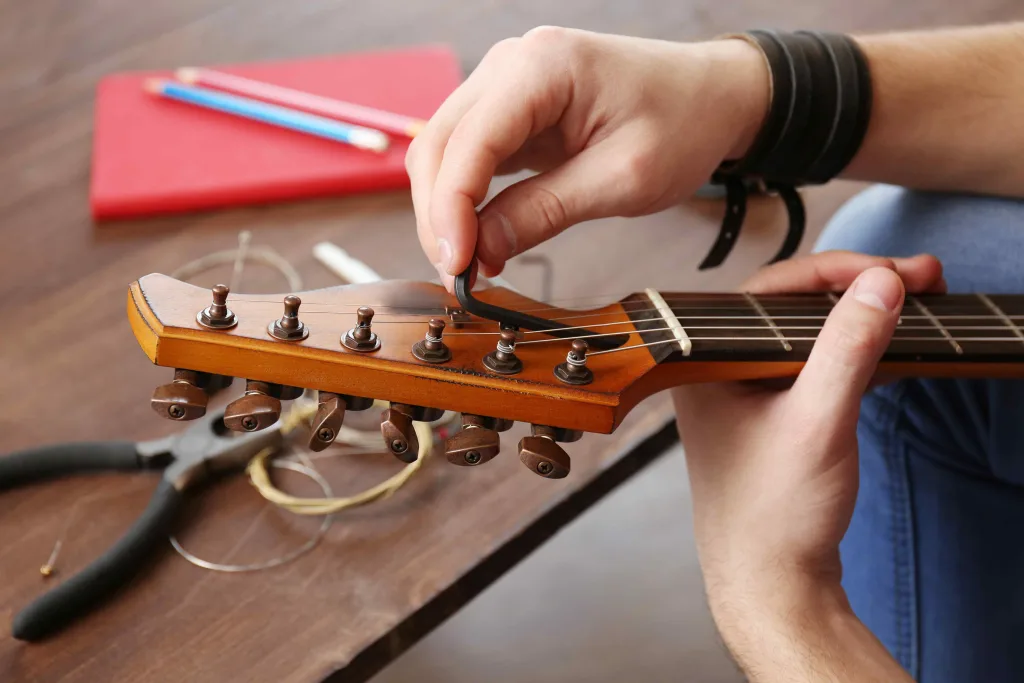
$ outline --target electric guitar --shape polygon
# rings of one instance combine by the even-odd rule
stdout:
[[[130,285],[127,310],[133,332],[151,362],[175,369],[173,382],[156,389],[151,404],[160,415],[173,420],[192,420],[205,414],[208,395],[238,377],[246,378],[245,394],[227,406],[224,423],[236,431],[258,431],[280,418],[282,401],[299,397],[306,388],[318,391],[319,403],[310,434],[310,448],[320,451],[332,443],[347,411],[367,410],[376,398],[390,402],[380,424],[385,445],[398,458],[411,462],[418,450],[412,422],[437,420],[446,410],[462,413],[462,428],[446,442],[446,457],[454,464],[472,466],[490,461],[500,451],[499,434],[518,420],[532,424],[531,435],[519,442],[520,459],[532,471],[549,479],[567,476],[571,461],[557,442],[576,441],[585,432],[611,433],[638,402],[667,388],[688,383],[779,378],[797,375],[837,297],[833,294],[772,295],[642,292],[596,308],[565,308],[544,304],[499,287],[472,293],[477,311],[512,311],[533,327],[508,328],[474,313],[438,285],[398,281],[339,287],[282,296],[230,294],[225,286],[203,289],[154,273]],[[900,322],[879,370],[897,376],[964,377],[1024,377],[1024,295],[908,295]]]

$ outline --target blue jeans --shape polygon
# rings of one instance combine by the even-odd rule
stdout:
[[[841,546],[846,591],[857,614],[915,679],[923,683],[982,681],[992,683],[1024,680],[1024,380],[903,380],[870,392],[863,401],[859,429],[861,485],[852,524]],[[1024,201],[920,193],[878,185],[843,206],[823,234],[816,249],[844,249],[886,256],[908,256],[925,251],[942,260],[950,292],[1024,293]]]

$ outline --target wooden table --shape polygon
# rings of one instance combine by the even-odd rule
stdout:
[[[62,3],[0,1],[0,266],[0,375],[4,380],[0,418],[0,452],[54,441],[159,437],[177,427],[154,416],[147,404],[152,387],[169,380],[169,370],[151,367],[133,340],[123,312],[127,283],[147,272],[168,272],[198,255],[232,246],[240,229],[252,230],[254,243],[274,246],[297,266],[309,288],[337,284],[309,253],[316,240],[332,239],[387,277],[433,277],[416,244],[410,200],[405,192],[95,226],[88,220],[87,197],[93,89],[98,78],[112,71],[276,58],[441,41],[453,43],[471,67],[495,41],[544,22],[673,39],[706,36],[742,25],[797,25],[808,18],[796,10],[781,19],[753,0],[723,7],[711,0],[586,3],[383,2],[163,0],[143,3],[115,0]],[[567,480],[545,481],[524,470],[511,450],[480,469],[455,468],[436,458],[391,500],[341,515],[319,548],[289,566],[253,574],[227,575],[192,567],[167,548],[114,601],[48,642],[29,646],[11,639],[7,628],[14,613],[48,586],[38,572],[59,537],[64,539],[54,582],[82,567],[119,536],[142,510],[156,482],[152,475],[93,475],[0,494],[0,679],[7,681],[365,680],[612,488],[648,462],[672,439],[667,401],[659,396],[637,409],[613,437],[590,436],[570,447],[575,467]],[[594,293],[617,295],[644,288],[727,289],[773,252],[781,239],[782,209],[772,201],[756,204],[737,252],[722,269],[696,280],[694,267],[713,240],[722,208],[709,202],[634,221],[601,221],[570,231],[539,250],[555,259],[554,292],[559,298]],[[210,559],[247,563],[271,557],[304,541],[314,524],[268,508],[241,477],[231,477],[192,499],[180,535],[190,550]],[[317,464],[340,493],[358,490],[398,469],[390,457],[364,455],[324,459]],[[822,3],[820,27],[845,29],[939,21],[900,5],[885,18],[833,0]],[[854,188],[839,186],[811,197],[811,233]],[[980,0],[967,9],[951,4],[941,19],[947,22],[1007,14],[998,0]],[[279,293],[285,285],[271,272],[250,266],[242,290]],[[529,294],[539,295],[534,267],[514,261],[505,275]],[[556,260],[571,248],[586,270]],[[227,277],[223,269],[195,280],[205,286]],[[297,491],[312,490],[297,477],[283,480]],[[522,427],[503,438],[514,445]]]

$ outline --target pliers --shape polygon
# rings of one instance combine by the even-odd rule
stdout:
[[[148,506],[126,534],[100,557],[56,587],[38,598],[16,615],[11,629],[15,638],[26,641],[39,640],[66,626],[93,609],[137,574],[145,563],[146,557],[160,542],[165,542],[182,504],[184,491],[218,472],[244,468],[251,458],[265,448],[279,448],[284,440],[280,423],[258,432],[237,434],[226,429],[221,411],[211,411],[180,433],[158,440],[143,442],[116,441],[55,444],[16,452],[0,458],[0,491],[25,484],[84,472],[108,470],[162,470],[162,478]]]

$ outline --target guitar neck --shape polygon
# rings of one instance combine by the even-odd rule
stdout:
[[[649,292],[628,297],[623,304],[659,365],[701,366],[701,374],[717,372],[707,364],[717,365],[723,379],[753,378],[791,374],[802,366],[838,296],[830,293],[785,295],[660,293]],[[883,357],[883,370],[919,376],[1024,376],[1024,295],[947,294],[907,296],[894,337]],[[684,375],[686,371],[673,369],[672,375]]]

